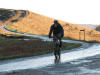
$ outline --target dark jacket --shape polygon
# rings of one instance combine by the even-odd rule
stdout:
[[[64,35],[64,31],[62,26],[58,23],[57,22],[57,27],[55,29],[54,24],[51,26],[49,34],[49,39],[51,36],[51,35],[53,31],[53,36],[57,35],[57,34],[61,33],[61,39]]]

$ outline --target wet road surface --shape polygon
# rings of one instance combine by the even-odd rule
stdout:
[[[55,64],[40,68],[36,69],[32,69],[18,70],[13,71],[6,73],[8,72],[4,73],[0,73],[0,75],[100,75],[100,55],[96,55],[96,56],[89,57],[82,59],[75,60],[68,62]]]

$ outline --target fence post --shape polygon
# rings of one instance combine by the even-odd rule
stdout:
[[[85,40],[85,29],[84,31],[84,42]]]
[[[79,32],[79,40],[81,40],[81,32]]]
[[[84,42],[85,40],[85,30],[83,29],[84,30],[80,30],[79,35],[79,40],[81,40],[81,32],[84,32]]]

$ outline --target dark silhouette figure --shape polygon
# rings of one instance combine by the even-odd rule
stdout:
[[[52,31],[53,33],[53,38],[55,39],[56,38],[60,40],[60,48],[62,46],[61,37],[62,39],[64,35],[64,31],[62,25],[61,27],[61,23],[60,25],[57,20],[54,20],[54,24],[51,26],[49,34],[49,38],[51,38]]]
[[[57,20],[54,20],[54,24],[51,26],[49,34],[49,38],[51,38],[51,34],[53,33],[53,37],[54,51],[55,59],[55,63],[58,63],[60,60],[60,48],[62,45],[61,39],[62,39],[64,35],[64,31],[62,26],[59,24]]]

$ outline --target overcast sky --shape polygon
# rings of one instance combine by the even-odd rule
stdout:
[[[58,19],[63,20],[67,22],[69,22],[77,24],[100,24],[100,0],[0,0],[0,8],[18,9],[23,9],[33,11],[33,12],[47,16]]]

